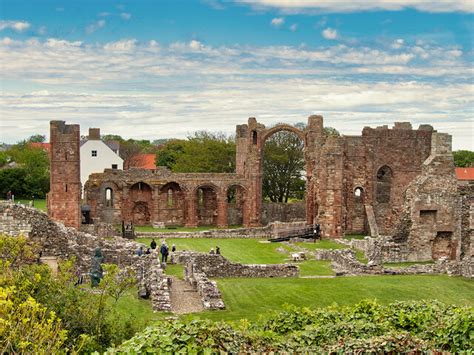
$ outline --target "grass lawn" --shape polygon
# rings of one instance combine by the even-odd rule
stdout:
[[[366,235],[358,234],[347,234],[349,235],[344,235],[344,239],[350,240],[351,239],[357,239],[362,240],[364,239]]]
[[[434,261],[421,261],[419,262],[400,262],[386,263],[382,264],[386,267],[391,267],[395,268],[400,267],[406,267],[414,265],[419,265],[434,264]]]
[[[326,239],[322,239],[322,240],[315,242],[302,242],[294,243],[297,245],[304,248],[309,250],[322,249],[347,249],[348,247],[344,245],[338,243],[332,240]]]
[[[357,260],[362,263],[365,264],[369,263],[368,262],[368,260],[365,255],[364,252],[358,249],[354,249],[355,251],[355,255]]]
[[[122,319],[128,319],[133,318],[135,322],[140,322],[140,327],[145,327],[150,324],[154,322],[162,319],[171,315],[171,313],[163,312],[153,312],[150,300],[140,299],[142,298],[138,297],[136,287],[131,289],[127,290],[125,294],[118,300],[117,305],[117,311],[120,315]],[[115,300],[109,297],[109,301],[112,305],[115,301]]]
[[[298,265],[300,268],[300,276],[327,276],[335,274],[331,267],[331,262],[326,260],[311,260],[298,263]]]
[[[233,262],[237,262],[249,264],[271,264],[284,263],[289,255],[279,253],[275,250],[280,247],[287,249],[286,246],[280,243],[261,243],[262,239],[248,239],[238,238],[232,239],[210,238],[197,238],[189,239],[170,238],[166,239],[168,246],[175,244],[178,250],[191,250],[203,252],[209,252],[211,248],[219,246],[221,250],[221,254]],[[151,239],[149,238],[140,238],[136,240],[149,246]],[[158,243],[161,241],[155,239]]]
[[[178,264],[167,264],[166,267],[165,274],[169,276],[173,276],[179,279],[184,279],[184,265]]]
[[[240,228],[243,226],[230,226],[226,228],[219,228],[215,226],[201,226],[194,228],[178,227],[156,228],[150,225],[146,225],[148,226],[135,226],[135,231],[138,232],[164,232],[162,233],[169,232],[195,232],[212,230],[219,229],[233,229]]]
[[[337,303],[341,305],[349,305],[354,304],[364,299],[376,299],[380,302],[385,304],[401,300],[435,299],[447,303],[474,306],[474,281],[458,277],[426,275],[405,275],[401,276],[374,276],[344,277],[324,279],[271,278],[265,279],[216,279],[226,305],[226,310],[220,311],[208,311],[198,314],[194,314],[193,317],[207,318],[215,320],[227,319],[234,320],[245,318],[252,320],[257,319],[259,314],[267,313],[272,310],[281,310],[284,304],[313,307],[322,307]]]

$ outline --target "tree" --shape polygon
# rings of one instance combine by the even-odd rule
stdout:
[[[27,139],[27,142],[36,143],[44,143],[46,140],[46,135],[36,134],[31,136]]]
[[[211,133],[204,131],[195,132],[195,133],[186,140],[173,140],[166,143],[164,147],[158,151],[156,160],[158,165],[169,167],[173,172],[204,172],[229,173],[235,171],[235,142],[233,137],[228,137],[222,133]]]
[[[304,144],[298,136],[291,132],[281,131],[276,133],[267,140],[265,144],[263,162],[263,181],[262,185],[264,198],[268,198],[273,202],[283,202],[287,203],[290,198],[302,200],[304,196],[305,180],[303,177],[304,165],[304,156],[303,152]]]
[[[474,167],[474,151],[464,150],[453,151],[454,163],[456,167]]]

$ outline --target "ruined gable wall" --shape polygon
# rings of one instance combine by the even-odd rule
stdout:
[[[365,148],[365,171],[357,172],[354,176],[365,177],[367,185],[367,201],[372,203],[379,229],[381,234],[391,234],[395,224],[400,216],[403,203],[403,194],[411,181],[421,173],[421,166],[430,153],[431,137],[433,130],[431,126],[425,125],[416,130],[412,130],[410,123],[396,123],[392,130],[385,126],[373,129],[368,127],[364,128],[362,135]],[[390,199],[389,203],[377,201],[377,171],[385,165],[391,168],[392,174],[390,193]]]
[[[447,134],[433,133],[431,154],[422,165],[422,173],[412,181],[406,191],[402,217],[395,233],[399,242],[407,242],[409,250],[408,260],[412,261],[438,259],[445,258],[453,260],[459,260],[461,255],[461,199],[458,191],[457,182],[454,172],[454,164],[451,149],[451,137]]]

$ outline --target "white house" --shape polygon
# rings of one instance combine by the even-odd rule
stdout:
[[[81,180],[82,186],[83,188],[91,173],[99,173],[104,171],[104,169],[123,169],[123,159],[118,154],[118,149],[114,147],[115,151],[100,139],[100,128],[90,128],[88,139],[84,142],[82,144],[80,148],[80,158]]]

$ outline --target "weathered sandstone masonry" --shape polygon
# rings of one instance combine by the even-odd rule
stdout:
[[[249,118],[247,123],[236,127],[236,174],[174,173],[160,167],[155,171],[133,170],[125,171],[107,170],[103,173],[91,175],[85,187],[86,202],[90,206],[92,220],[110,223],[119,223],[123,220],[137,224],[182,225],[193,227],[199,225],[213,225],[224,227],[234,223],[249,227],[260,227],[263,221],[302,216],[302,210],[299,206],[292,211],[280,211],[274,206],[265,208],[262,199],[263,154],[266,140],[276,133],[282,131],[292,132],[303,141],[306,176],[305,219],[308,225],[319,223],[324,237],[339,237],[346,233],[365,233],[370,231],[372,235],[388,235],[394,232],[396,224],[404,212],[404,192],[412,181],[422,173],[423,163],[431,153],[432,135],[436,133],[430,125],[422,125],[414,131],[409,123],[397,122],[391,130],[386,126],[374,128],[364,127],[361,136],[332,136],[325,133],[322,116],[309,116],[306,128],[301,130],[289,125],[281,124],[268,128],[253,118]],[[448,170],[444,169],[438,175],[446,174]]]

